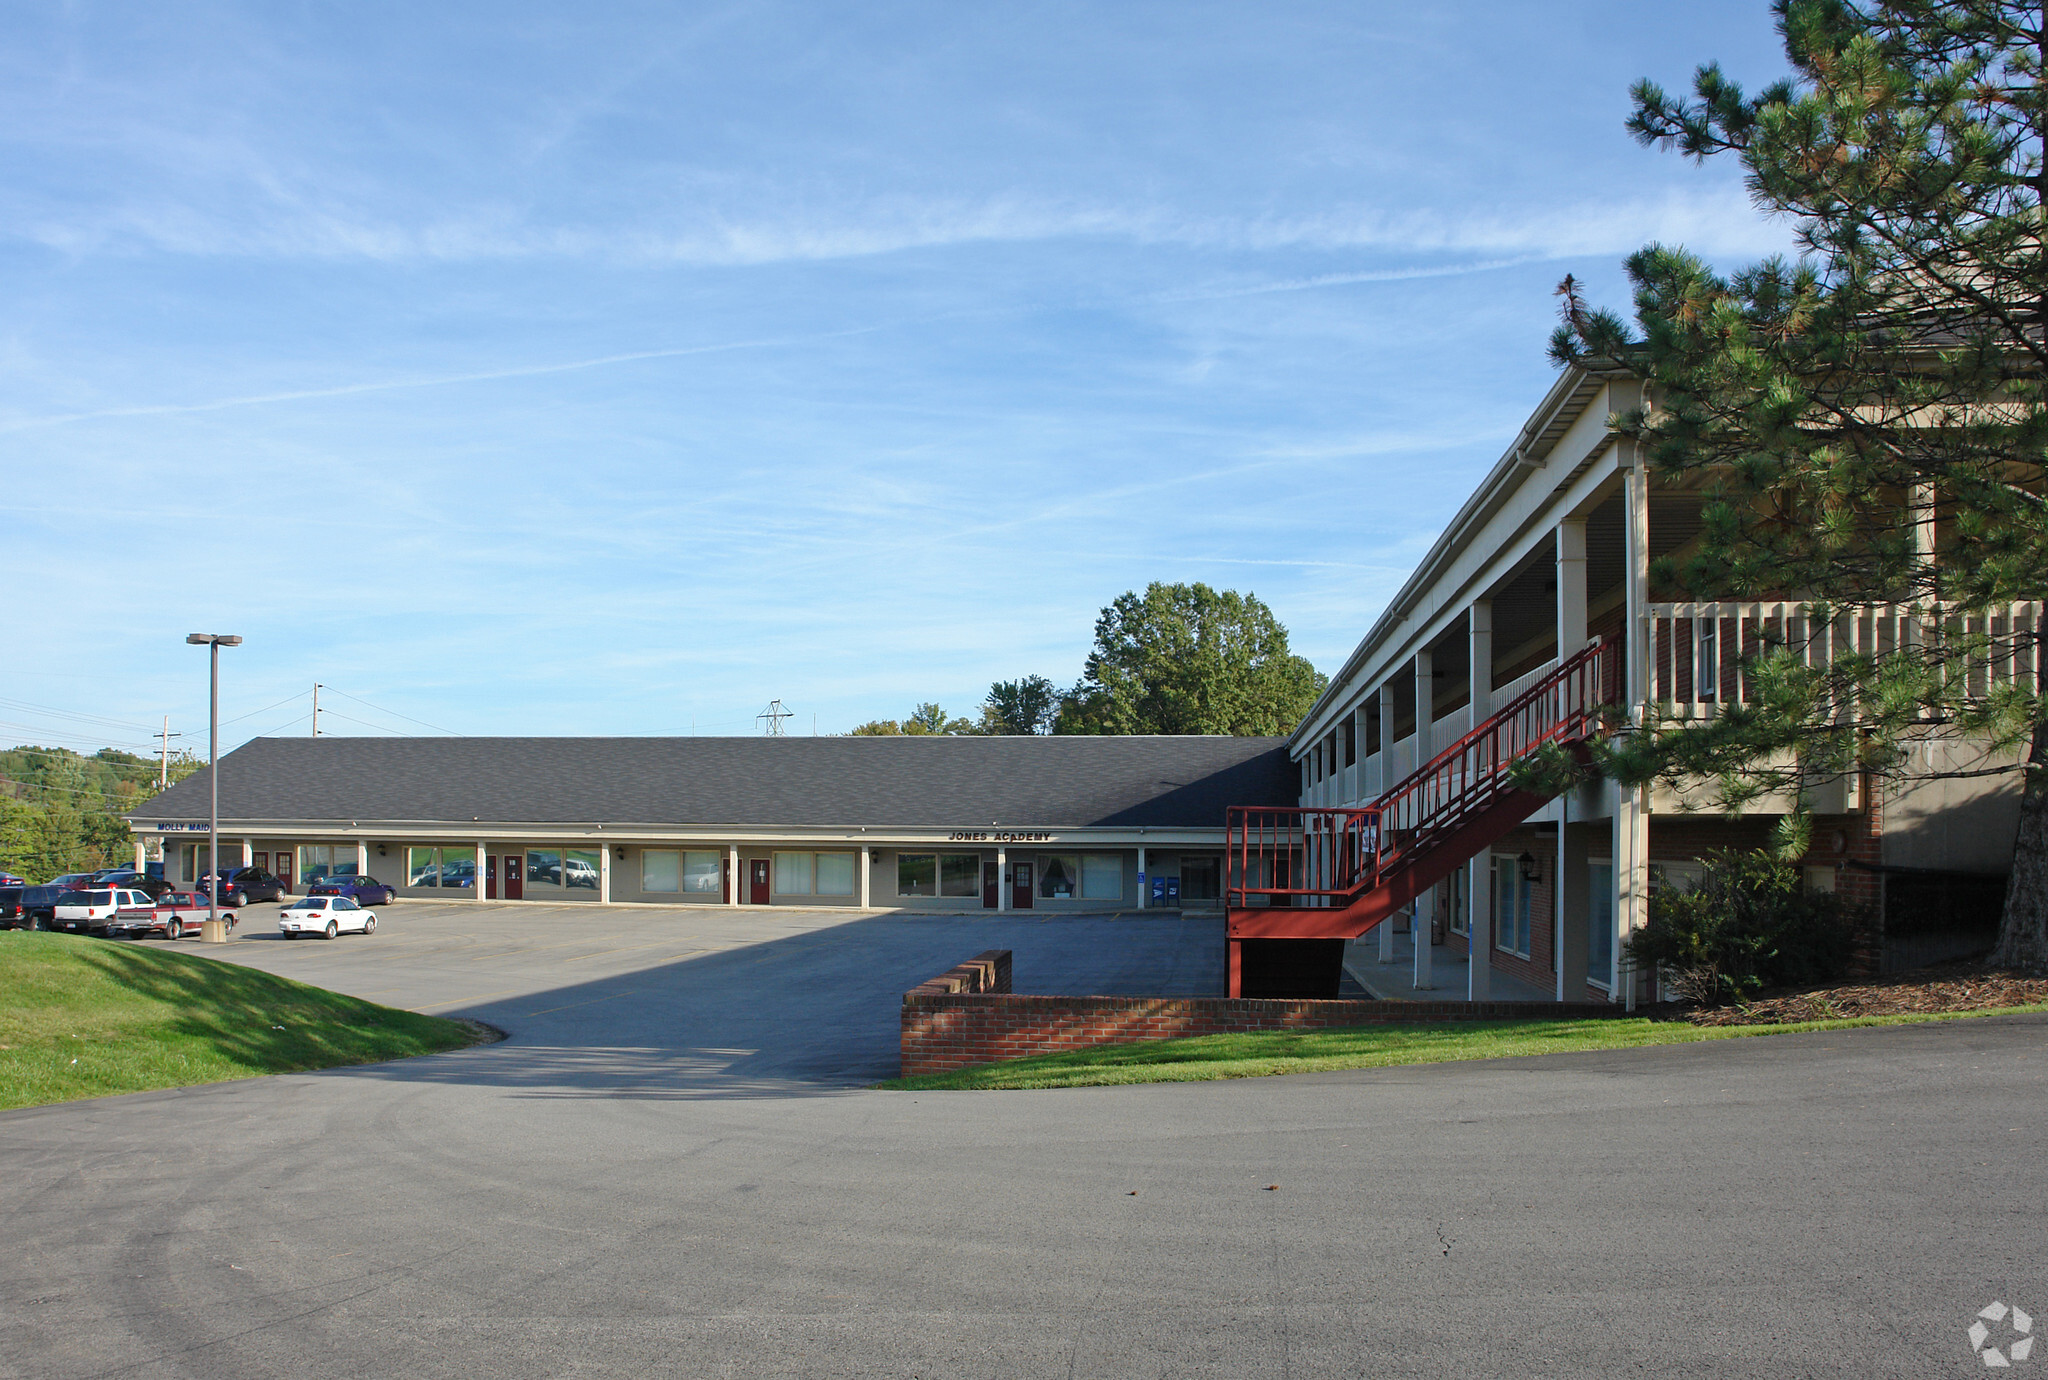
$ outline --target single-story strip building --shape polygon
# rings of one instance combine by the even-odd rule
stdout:
[[[1092,911],[1160,907],[1223,910],[1227,806],[1294,804],[1299,776],[1282,737],[766,737],[257,738],[219,761],[222,863],[260,866],[299,891],[326,875],[366,875],[422,899],[964,910]],[[127,816],[139,845],[160,840],[166,878],[189,884],[207,871],[210,773],[198,772]]]

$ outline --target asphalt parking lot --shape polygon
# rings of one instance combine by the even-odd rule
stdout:
[[[474,1013],[511,1031],[508,1041],[431,1058],[0,1113],[0,1376],[535,1376],[1957,1376],[1983,1373],[1966,1329],[1993,1299],[2048,1319],[2045,1020],[2032,1016],[1591,1054],[1213,1083],[1039,1093],[913,1094],[867,1090],[903,984],[982,946],[1015,947],[1021,986],[1063,961],[1117,980],[1103,943],[1170,922],[1039,922],[766,916],[752,933],[709,915],[664,931],[657,915],[430,915],[424,907],[366,940],[258,941],[255,914],[222,956],[391,1001]]]
[[[175,946],[406,1009],[470,1017],[500,1027],[529,1052],[552,1048],[586,1080],[655,1078],[680,1088],[797,1080],[807,1086],[858,1086],[896,1075],[901,993],[983,949],[1008,946],[1017,954],[1016,989],[1049,992],[1219,994],[1225,989],[1225,953],[1220,917],[884,915],[784,908],[733,911],[683,907],[596,908],[516,903],[402,903],[378,908],[379,930],[371,936],[286,940],[277,934],[274,904],[247,908],[230,945],[209,949],[188,938]]]

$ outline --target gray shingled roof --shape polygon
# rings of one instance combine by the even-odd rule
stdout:
[[[1223,827],[1226,806],[1295,804],[1298,776],[1281,738],[1147,737],[350,738],[256,739],[221,758],[221,818],[242,821],[407,821],[680,825],[951,827]],[[201,771],[140,808],[131,818],[140,823],[204,821],[208,810],[208,775]]]

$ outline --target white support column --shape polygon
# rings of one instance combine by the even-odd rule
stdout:
[[[1006,848],[999,846],[997,850],[998,887],[998,912],[1007,912],[1011,907],[1012,885]]]
[[[1557,596],[1556,614],[1560,661],[1582,649],[1588,641],[1586,554],[1586,519],[1566,518],[1555,528],[1555,552]]]
[[[356,875],[360,877],[368,874],[368,852],[367,841],[358,839],[356,847],[357,862],[356,867]]]
[[[863,910],[872,908],[872,874],[873,850],[864,844],[859,851],[859,905]]]
[[[1616,962],[1619,979],[1611,995],[1631,1010],[1636,1009],[1638,982],[1622,949],[1632,934],[1647,923],[1649,885],[1647,788],[1617,787],[1612,825],[1613,837],[1615,902],[1614,910]]]
[[[1380,731],[1382,771],[1381,794],[1404,776],[1401,758],[1395,748],[1396,707],[1393,682],[1380,683],[1377,696]],[[1394,960],[1394,919],[1390,917],[1377,927],[1379,962],[1390,963]]]
[[[1366,774],[1367,764],[1368,722],[1369,704],[1361,702],[1351,716],[1351,728],[1353,749],[1356,765],[1352,779],[1353,787],[1352,804],[1359,804],[1374,798],[1378,792],[1371,788]]]
[[[247,867],[251,865],[254,853],[253,844],[253,839],[245,837],[240,841],[241,851],[239,866]]]
[[[608,905],[612,902],[612,863],[613,849],[610,844],[600,840],[599,887],[599,904]]]
[[[138,837],[134,841],[134,870],[138,873],[143,873],[146,867],[145,844],[142,838]]]
[[[1147,875],[1148,850],[1142,845],[1137,848],[1138,909],[1149,909],[1150,886]]]
[[[740,853],[736,844],[729,844],[727,851],[727,864],[730,881],[731,894],[728,903],[736,907],[744,904],[745,880],[742,875]]]
[[[1434,679],[1433,653],[1423,648],[1414,657],[1416,725],[1412,756],[1416,769],[1433,757]],[[1430,888],[1416,898],[1411,913],[1411,928],[1413,940],[1413,985],[1419,992],[1433,989],[1432,960],[1432,936],[1435,907],[1435,888]]]
[[[486,872],[489,857],[486,844],[480,840],[476,843],[475,865],[472,881],[472,900],[480,903],[486,900],[488,891]]]
[[[1468,948],[1468,1001],[1491,1000],[1492,909],[1490,903],[1491,881],[1491,849],[1483,849],[1467,863],[1466,909]],[[1473,729],[1491,715],[1493,650],[1491,599],[1475,599],[1468,612],[1470,725]]]
[[[1627,623],[1626,693],[1632,729],[1640,730],[1646,721],[1653,644],[1649,616],[1649,532],[1648,479],[1635,443],[1624,439],[1620,458],[1623,464],[1625,551],[1624,570]],[[1649,794],[1647,788],[1616,788],[1613,815],[1616,952],[1620,979],[1614,996],[1634,1010],[1638,983],[1620,950],[1631,934],[1648,924],[1648,872]]]

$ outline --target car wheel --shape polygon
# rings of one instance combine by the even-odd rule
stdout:
[[[366,935],[373,934],[375,931],[377,922],[376,917],[373,915],[366,918],[362,932]]]
[[[182,921],[173,919],[168,925],[166,930],[168,938],[175,941],[181,939],[184,933],[184,926]]]
[[[246,892],[237,891],[230,894],[228,905],[238,908],[243,907],[249,904]]]
[[[338,926],[337,922],[330,920],[327,924],[324,931],[324,938],[328,940],[332,940],[338,935]]]

